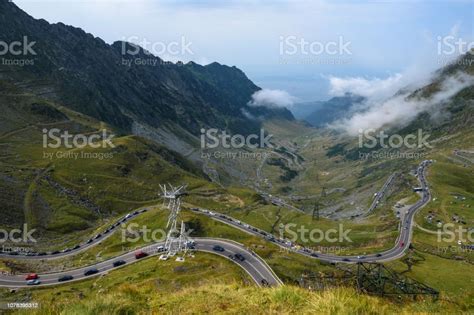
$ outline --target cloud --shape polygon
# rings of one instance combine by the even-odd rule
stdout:
[[[257,119],[256,117],[243,108],[241,108],[241,111],[244,116],[248,119],[254,120]]]
[[[367,79],[362,77],[347,77],[343,78],[332,76],[329,77],[330,89],[329,93],[334,96],[341,96],[347,93],[350,93],[372,99],[377,98],[377,99],[386,98],[394,94],[406,84],[402,74],[398,73],[384,79],[376,78]]]
[[[283,90],[262,89],[256,92],[252,95],[252,100],[247,104],[250,106],[255,106],[276,107],[284,107],[291,108],[294,104],[297,98],[291,95],[287,92]]]
[[[419,113],[424,112],[428,112],[431,117],[439,117],[442,110],[442,105],[453,96],[466,87],[474,85],[474,77],[463,73],[458,73],[440,82],[440,89],[428,98],[409,97],[409,92],[397,95],[384,101],[369,103],[365,111],[356,113],[350,117],[336,122],[330,125],[331,128],[344,131],[353,136],[358,134],[360,130],[375,129],[395,127],[402,127],[414,120]]]

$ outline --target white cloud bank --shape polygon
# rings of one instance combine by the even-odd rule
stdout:
[[[291,95],[287,92],[283,90],[262,89],[256,92],[252,96],[252,100],[247,104],[250,106],[263,106],[272,108],[273,107],[282,107],[291,108],[294,104],[297,98]]]
[[[329,94],[336,96],[341,96],[347,93],[350,93],[362,96],[366,98],[374,99],[375,98],[379,99],[388,97],[396,93],[399,89],[403,87],[404,82],[402,74],[396,74],[385,79],[375,78],[368,79],[361,77],[349,77],[343,78],[331,76],[329,77],[330,89]]]
[[[374,81],[370,84],[361,80],[345,81],[347,82],[336,81],[336,87],[347,92],[357,93],[362,86],[366,86],[366,92],[365,96],[369,96],[365,110],[354,114],[349,118],[344,119],[337,121],[328,127],[344,131],[353,136],[358,134],[360,130],[375,129],[407,126],[419,113],[427,111],[433,117],[440,114],[441,109],[441,105],[466,87],[474,85],[474,77],[463,73],[458,73],[441,82],[440,89],[428,98],[420,98],[416,97],[408,98],[409,92],[399,93],[392,97],[381,101],[374,100],[372,97],[380,92],[374,90],[374,86],[379,86],[387,91],[398,85],[398,79],[394,78],[384,82],[380,81]]]

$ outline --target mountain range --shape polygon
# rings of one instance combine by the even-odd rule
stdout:
[[[354,106],[362,103],[366,98],[348,93],[344,94],[346,95],[334,97],[326,101],[319,101],[300,103],[294,105],[293,113],[296,118],[303,120],[315,127],[322,127],[336,120],[349,117],[354,108]]]
[[[32,18],[8,0],[0,0],[0,36],[6,42],[24,41],[32,46],[28,55],[8,55],[3,58],[31,60],[30,64],[16,67],[7,65],[0,66],[0,79],[9,82],[22,89],[63,104],[67,107],[110,124],[128,133],[138,130],[160,128],[164,126],[179,127],[193,135],[199,134],[201,128],[217,128],[245,134],[256,132],[260,127],[260,118],[294,119],[292,115],[287,109],[249,106],[252,94],[260,89],[238,68],[214,63],[204,66],[191,62],[186,64],[166,62],[131,43],[118,41],[110,45],[79,28],[66,25],[62,23],[50,24],[46,20]],[[146,61],[149,65],[142,65]]]

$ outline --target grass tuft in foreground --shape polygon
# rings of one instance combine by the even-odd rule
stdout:
[[[260,288],[253,286],[243,286],[237,282],[232,284],[213,284],[183,288],[176,291],[158,292],[149,286],[126,284],[122,285],[115,291],[79,301],[73,304],[65,303],[48,305],[36,311],[36,314],[223,314],[368,314],[382,314],[444,313],[455,313],[456,309],[451,305],[444,302],[423,301],[404,303],[393,303],[381,298],[364,295],[350,288],[337,288],[319,292],[313,292],[293,286],[285,286],[277,288]]]

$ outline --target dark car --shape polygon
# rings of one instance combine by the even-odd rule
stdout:
[[[37,254],[39,255],[37,256],[44,256],[48,254],[45,252],[41,252]]]
[[[71,249],[75,250],[78,249],[82,246],[79,245],[77,245]]]
[[[347,258],[344,258],[343,261],[345,262],[349,262],[351,261]]]
[[[269,284],[267,280],[266,279],[262,279],[261,282],[262,285],[265,286],[269,286]]]
[[[60,253],[60,251],[54,251],[50,254],[53,255],[55,255]]]
[[[225,250],[224,248],[218,245],[214,245],[216,246],[213,246],[213,250],[216,251],[220,252],[224,252]]]
[[[235,253],[235,257],[234,255],[235,259],[236,259],[242,262],[243,261],[245,260],[245,257],[239,253],[237,253],[236,255]]]
[[[58,283],[59,282],[69,281],[73,279],[73,276],[69,275],[66,275],[61,277],[58,279]]]
[[[93,268],[91,269],[89,269],[84,272],[84,275],[87,276],[95,274],[99,272],[97,269]]]
[[[113,261],[113,266],[116,267],[126,264],[127,263],[123,260],[118,260],[114,262]]]
[[[87,244],[89,244],[93,242],[93,239],[89,239],[87,242]]]
[[[315,253],[311,253],[311,256],[313,257],[317,257],[319,256]]]
[[[382,257],[382,253],[381,255],[380,253],[375,256],[377,257]]]

